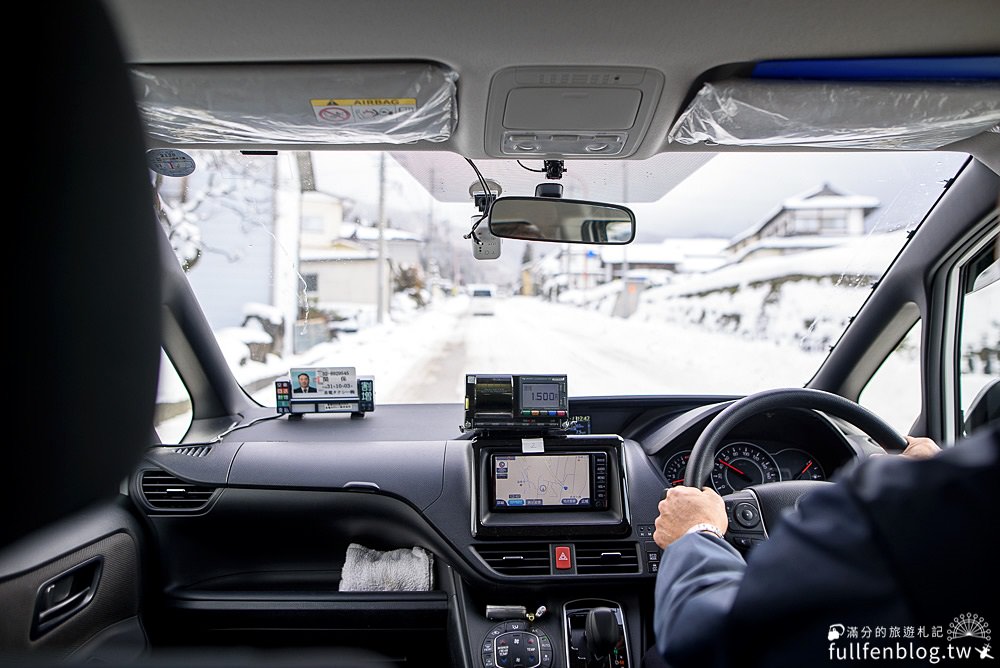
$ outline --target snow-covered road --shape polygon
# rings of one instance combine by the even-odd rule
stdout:
[[[735,334],[702,330],[698,327],[638,319],[620,319],[592,310],[525,297],[497,298],[495,316],[473,316],[465,296],[438,300],[425,309],[318,346],[290,361],[277,359],[266,365],[237,367],[241,382],[275,378],[295,366],[355,366],[359,374],[375,376],[376,403],[460,403],[464,396],[464,378],[467,373],[566,373],[570,396],[694,394],[739,395],[776,387],[802,387],[825,358],[825,352],[806,352],[792,345],[742,338]],[[874,383],[861,402],[905,434],[920,410],[919,362],[914,355],[892,355],[885,383]],[[162,438],[170,441],[183,435],[191,414],[187,414],[157,425]],[[274,405],[274,390],[269,384],[252,396],[263,405]],[[990,379],[982,374],[967,374],[970,397]]]
[[[699,331],[669,324],[618,319],[596,312],[525,297],[497,299],[495,316],[471,316],[466,299],[456,298],[441,302],[410,320],[367,331],[332,345],[308,364],[317,365],[352,364],[362,373],[375,374],[378,403],[418,403],[459,402],[463,398],[465,373],[567,373],[571,395],[614,394],[739,394],[777,386],[800,386],[806,382],[822,359],[822,355],[767,342],[742,340],[731,335]]]

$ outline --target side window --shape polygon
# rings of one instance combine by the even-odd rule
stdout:
[[[998,239],[994,239],[970,261],[963,272],[961,320],[958,341],[957,393],[960,412],[958,427],[962,435],[968,435],[977,427],[991,420],[996,420],[1000,399],[1000,265]]]
[[[908,434],[921,411],[921,321],[918,320],[882,364],[866,385],[859,398],[860,404],[880,417],[902,434]]]
[[[189,393],[166,354],[161,349],[161,358],[158,389],[154,419],[154,428],[162,443],[178,443],[187,431],[192,419],[192,407]]]

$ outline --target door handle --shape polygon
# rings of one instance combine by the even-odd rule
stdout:
[[[30,636],[34,640],[64,622],[87,606],[91,601],[96,593],[103,567],[103,557],[97,556],[74,567],[48,580],[38,588]]]
[[[93,587],[87,586],[87,587],[56,604],[44,609],[39,612],[38,617],[39,621],[44,622],[56,615],[69,610],[81,603],[90,595]]]

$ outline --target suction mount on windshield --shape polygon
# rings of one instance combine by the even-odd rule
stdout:
[[[556,180],[561,179],[563,174],[567,171],[563,160],[544,160],[542,170],[545,174],[547,179]],[[545,184],[539,184],[540,186]]]

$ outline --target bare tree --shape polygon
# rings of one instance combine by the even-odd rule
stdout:
[[[204,253],[218,253],[233,262],[241,258],[241,251],[211,246],[202,239],[202,228],[205,221],[210,220],[216,207],[233,210],[240,222],[240,229],[245,232],[253,228],[267,223],[271,216],[270,194],[274,188],[275,169],[273,161],[218,151],[197,152],[198,169],[193,175],[176,178],[166,178],[157,174],[154,186],[157,196],[158,217],[165,228],[175,254],[185,272],[192,271]],[[267,206],[262,206],[262,200],[266,200]]]

